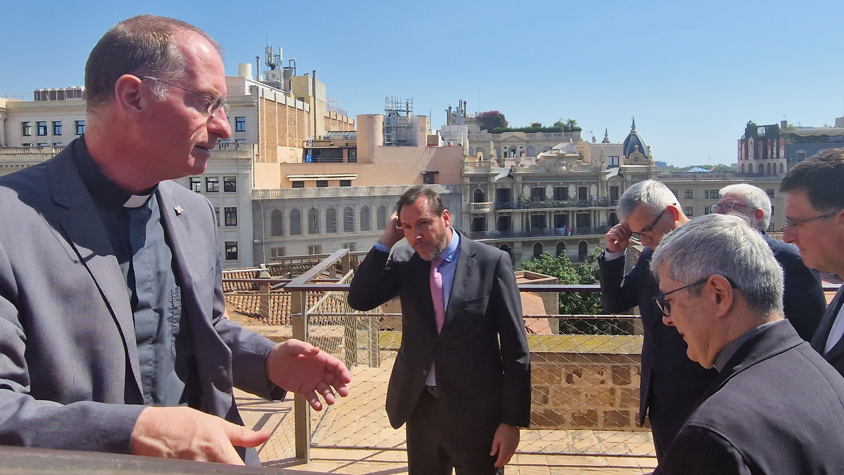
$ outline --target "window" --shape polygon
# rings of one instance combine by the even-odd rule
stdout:
[[[290,212],[290,235],[301,235],[302,233],[301,212],[297,209],[295,209]]]
[[[235,143],[244,143],[247,141],[244,139],[235,139]]]
[[[768,195],[770,198],[774,198],[775,190],[773,189],[766,189],[767,196]]]
[[[341,246],[346,249],[347,249],[351,252],[355,252],[356,250],[356,243],[352,242],[348,243],[345,243]]]
[[[61,142],[53,142],[53,144],[52,145],[57,147],[59,146],[63,146],[63,143]]]
[[[283,223],[283,216],[281,211],[277,210],[273,210],[271,214],[271,236],[283,236],[283,232],[284,228]]]
[[[201,192],[201,178],[199,177],[190,177],[189,179],[190,189],[195,192]]]
[[[206,192],[219,192],[219,178],[217,177],[206,177]]]
[[[283,257],[286,255],[286,251],[285,247],[276,247],[270,249],[271,257],[275,259]]]
[[[245,132],[246,130],[246,124],[245,117],[235,117],[235,131],[238,132]]]
[[[694,215],[693,212],[693,207],[691,206],[687,206],[685,207],[684,208],[684,212],[687,217],[691,217]]]
[[[214,207],[215,219],[216,225],[219,226],[220,224],[220,212],[219,207]]]
[[[384,206],[379,206],[377,210],[377,230],[384,230],[386,227],[387,218],[386,207]]]
[[[531,190],[530,201],[545,201],[545,187],[532,187]]]
[[[225,252],[226,260],[238,260],[238,245],[236,241],[225,241]]]
[[[720,199],[719,192],[719,190],[709,189],[710,190],[705,190],[705,199]]]
[[[423,184],[435,184],[435,176],[437,175],[431,174],[424,174],[423,177]]]
[[[587,192],[587,187],[583,186],[582,187],[578,187],[578,200],[581,201],[586,201],[588,197]]]
[[[48,146],[48,143],[44,142],[40,142],[36,144],[37,146],[42,147]]]
[[[236,177],[234,176],[224,176],[223,179],[224,188],[224,192],[237,192]]]
[[[37,135],[40,136],[46,136],[47,134],[47,122],[45,121],[38,121],[36,122],[37,128]]]
[[[237,226],[237,207],[224,207],[225,226]]]
[[[293,181],[292,184],[292,188],[305,188],[305,184],[304,181]]]
[[[609,156],[609,158],[607,166],[611,168],[614,167],[619,167],[619,156]]]
[[[693,190],[684,190],[684,199],[693,199]]]
[[[342,187],[350,187],[351,185],[351,180],[340,180],[339,182],[339,186]]]
[[[319,234],[320,230],[319,214],[319,210],[315,208],[311,208],[308,212],[308,233],[313,235],[314,234]]]
[[[54,121],[52,122],[53,130],[53,135],[62,135],[62,125],[61,121]]]
[[[805,160],[806,158],[806,152],[804,151],[797,151],[795,155],[795,159],[797,162],[801,162]]]
[[[356,163],[357,161],[357,149],[355,148],[350,148],[352,149],[348,149],[348,155],[347,162],[350,163]]]
[[[28,122],[23,122],[21,123],[22,129],[22,135],[25,136],[31,136],[32,133],[31,128],[31,122],[26,121]]]
[[[370,208],[366,206],[361,208],[360,215],[360,231],[370,231],[370,218],[371,220]]]
[[[343,214],[343,232],[350,233],[354,232],[354,210],[350,207],[345,207]]]
[[[337,213],[335,208],[328,208],[326,211],[326,233],[337,233]]]
[[[704,207],[704,215],[712,214],[710,213],[712,212],[711,209],[712,207],[708,205]]]
[[[319,187],[328,187],[328,181],[326,180],[316,180],[316,186]]]
[[[564,186],[560,187],[555,187],[554,190],[554,200],[559,201],[564,201],[568,199],[568,187]]]
[[[308,253],[311,254],[322,254],[322,252],[321,245],[310,245],[308,248]]]
[[[86,126],[85,120],[76,120],[75,123],[76,135],[80,135],[84,134],[85,128],[85,124]]]

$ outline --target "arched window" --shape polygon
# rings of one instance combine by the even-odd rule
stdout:
[[[743,162],[741,165],[741,173],[745,173],[745,165]]]
[[[326,210],[326,233],[337,233],[337,214],[335,208],[331,207]]]
[[[302,233],[301,212],[297,209],[295,209],[290,212],[290,235],[301,235]]]
[[[273,210],[271,214],[271,236],[284,236],[283,216],[282,212],[278,210]]]
[[[608,223],[609,226],[613,226],[619,223],[616,212],[612,212],[614,213],[610,213]]]
[[[345,207],[343,215],[343,232],[350,233],[354,232],[354,210],[350,207]]]
[[[535,147],[531,146],[528,146],[526,150],[526,156],[529,157],[534,157],[536,156]]]
[[[540,257],[543,251],[543,247],[541,243],[536,243],[533,247],[533,254],[534,258],[536,258]]]
[[[566,252],[566,247],[564,242],[558,242],[556,246],[556,256],[560,256],[565,254]]]
[[[485,198],[484,193],[481,189],[476,189],[473,194],[473,202],[476,203],[481,203],[485,202]]]
[[[360,231],[370,231],[370,222],[371,218],[370,209],[367,205],[361,208],[360,215]]]
[[[762,164],[758,164],[758,174],[763,175],[764,173],[764,165]]]
[[[767,175],[772,175],[771,163],[768,163],[767,166]]]
[[[308,213],[308,234],[319,234],[320,230],[319,214],[319,210],[315,208],[311,208]]]
[[[512,249],[506,244],[503,244],[498,248],[505,252],[509,255],[511,261],[511,265],[515,265],[515,259],[513,255]]]
[[[386,207],[384,206],[379,206],[377,209],[377,230],[384,230],[386,227],[387,218]]]
[[[779,174],[783,174],[784,172],[784,165],[785,164],[781,163],[779,165]]]
[[[584,261],[586,257],[587,253],[587,243],[584,241],[580,241],[578,248],[578,257],[579,261]]]

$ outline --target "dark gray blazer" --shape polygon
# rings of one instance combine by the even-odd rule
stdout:
[[[844,420],[844,379],[800,337],[789,323],[783,320],[770,325],[741,345],[703,396],[702,401],[679,432],[669,450],[665,460],[654,473],[665,475],[731,475],[735,474],[770,475],[844,474],[844,433],[840,428],[840,421]]]
[[[125,282],[99,215],[77,171],[71,153],[81,144],[76,140],[52,160],[0,178],[0,444],[124,453],[130,451],[130,437],[139,413],[143,410],[134,323]],[[213,209],[204,197],[172,182],[161,182],[157,192],[163,222],[171,247],[186,314],[193,331],[197,371],[202,395],[202,410],[242,425],[232,394],[233,385],[266,398],[281,398],[283,393],[267,380],[264,361],[273,343],[223,318],[224,303]]]
[[[763,233],[763,236],[783,270],[784,276],[784,292],[783,296],[784,314],[800,336],[807,341],[811,340],[817,329],[826,308],[826,302],[820,278],[817,272],[806,267],[802,260],[797,246],[774,239]]]
[[[844,285],[842,285],[829,305],[811,342],[811,346],[819,353],[840,373],[844,376],[844,337],[840,340],[832,347],[828,353],[824,353],[826,343],[833,324],[844,302]]]
[[[408,420],[422,392],[432,360],[436,365],[437,384],[440,394],[455,422],[487,426],[490,421],[525,427],[530,423],[531,388],[529,359],[520,296],[508,254],[491,246],[473,241],[462,235],[453,284],[441,333],[437,334],[429,281],[430,262],[424,260],[408,246],[398,248],[388,263],[388,253],[372,249],[360,265],[352,282],[348,298],[349,306],[359,310],[369,310],[397,296],[401,298],[403,330],[401,344],[388,386],[387,411],[392,426],[397,429]]]

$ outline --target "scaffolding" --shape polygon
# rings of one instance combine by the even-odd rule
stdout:
[[[402,100],[399,96],[385,96],[385,109],[383,129],[384,133],[384,146],[415,146],[415,136],[413,124],[413,99]]]

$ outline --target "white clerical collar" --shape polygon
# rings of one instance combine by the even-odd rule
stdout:
[[[151,195],[131,195],[127,201],[123,205],[123,207],[128,208],[138,208],[144,205],[149,199]]]

